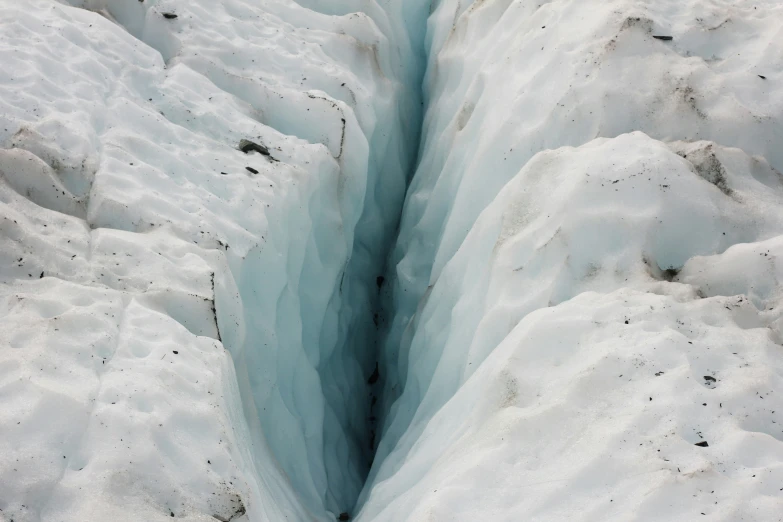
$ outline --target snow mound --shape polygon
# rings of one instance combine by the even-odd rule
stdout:
[[[425,84],[426,111],[419,165],[406,198],[399,237],[391,258],[386,309],[391,311],[384,351],[383,431],[374,466],[362,494],[360,520],[698,520],[778,520],[783,504],[781,369],[780,292],[773,249],[783,235],[781,131],[783,91],[779,86],[783,57],[777,48],[783,12],[778,2],[735,5],[689,1],[647,3],[632,1],[470,2],[445,0],[436,4],[428,23],[428,67]]]
[[[732,271],[744,273],[745,265],[730,248],[719,260],[701,257],[738,243],[758,245],[742,257],[762,258],[783,240],[783,182],[764,161],[707,142],[668,146],[639,132],[536,154],[483,212],[461,246],[428,291],[413,322],[405,389],[395,404],[378,452],[388,452],[377,468],[361,519],[388,520],[468,518],[491,515],[492,520],[517,520],[538,514],[541,520],[615,520],[644,519],[691,520],[704,510],[722,520],[770,520],[780,511],[783,449],[783,399],[774,392],[783,384],[778,277],[775,269],[753,271],[752,279],[734,278]],[[721,183],[703,177],[699,152],[720,159]],[[730,291],[721,292],[728,277],[733,281]]]

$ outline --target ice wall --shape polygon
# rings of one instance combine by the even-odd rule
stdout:
[[[410,41],[424,19],[419,2],[396,0],[385,2],[128,0],[0,1],[0,150],[2,321],[2,408],[0,415],[0,507],[3,517],[15,520],[330,520],[353,507],[371,458],[368,384],[376,359],[371,347],[376,278],[398,218],[409,168],[416,151],[421,108],[418,85],[423,66]]]
[[[0,0],[0,419],[0,518],[17,521],[108,520],[334,520],[344,512],[361,521],[440,520],[775,520],[783,510],[783,424],[780,299],[783,200],[781,8],[777,2],[510,0],[328,0]],[[418,167],[404,195],[421,136]],[[394,250],[387,254],[405,199]]]
[[[359,520],[775,520],[783,507],[783,419],[778,252],[781,235],[783,108],[781,34],[783,11],[778,2],[614,1],[441,1],[435,4],[427,32],[426,108],[420,163],[406,197],[399,237],[390,261],[388,309],[395,311],[383,349],[383,435],[365,491]]]

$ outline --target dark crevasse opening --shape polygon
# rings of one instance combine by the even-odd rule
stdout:
[[[368,188],[364,208],[356,229],[356,237],[350,259],[336,291],[341,304],[338,338],[334,350],[319,369],[326,402],[326,416],[324,426],[325,447],[324,458],[327,470],[338,470],[335,476],[329,475],[330,490],[326,502],[327,508],[345,517],[358,513],[361,506],[356,504],[373,463],[381,434],[381,420],[385,415],[381,408],[385,401],[381,400],[385,370],[381,349],[387,320],[394,314],[388,307],[391,301],[387,283],[387,261],[396,238],[408,184],[416,167],[424,108],[422,85],[426,60],[424,45],[427,18],[430,11],[429,2],[387,0],[381,4],[395,23],[401,23],[406,31],[397,34],[397,38],[408,38],[407,42],[390,42],[392,49],[410,45],[412,62],[404,65],[409,70],[405,77],[404,93],[394,114],[398,121],[382,124],[390,130],[397,128],[400,134],[382,131],[370,143],[371,162]],[[347,482],[340,472],[347,465],[353,467],[347,474],[355,473],[360,480]],[[334,446],[341,450],[334,452],[327,449]]]
[[[359,456],[353,463],[360,481],[346,483],[341,476],[329,477],[335,503],[340,513],[349,516],[359,511],[360,505],[355,505],[373,463],[381,434],[383,376],[385,372],[381,349],[386,322],[393,312],[388,309],[387,260],[395,242],[407,187],[416,165],[423,112],[421,88],[426,58],[424,54],[424,39],[429,2],[397,1],[389,0],[383,6],[402,21],[405,31],[401,36],[407,38],[413,54],[404,88],[403,102],[394,113],[399,120],[387,126],[401,130],[400,134],[382,132],[370,144],[374,182],[368,188],[364,209],[356,229],[356,237],[349,261],[337,291],[342,306],[339,318],[339,334],[334,350],[319,370],[327,406],[324,429],[325,437],[343,437],[343,441],[334,441],[343,451],[323,453],[328,469],[339,469],[351,462],[350,453]],[[350,376],[350,369],[354,364],[360,371]],[[391,42],[392,47],[400,46],[400,42]]]
[[[247,286],[240,288],[247,323],[251,325],[243,342],[242,357],[235,357],[246,410],[251,426],[255,425],[307,510],[344,519],[358,512],[357,502],[373,463],[380,436],[379,421],[383,416],[379,394],[385,370],[380,355],[381,336],[390,310],[385,309],[387,258],[395,240],[407,187],[417,159],[423,109],[421,88],[425,63],[423,48],[429,3],[412,0],[388,0],[379,3],[347,2],[339,7],[314,0],[300,0],[300,5],[328,15],[348,16],[361,10],[388,36],[384,47],[373,52],[390,54],[387,59],[379,59],[387,89],[396,90],[367,142],[366,189],[362,201],[351,202],[362,206],[345,266],[331,276],[321,267],[328,265],[332,230],[320,224],[317,207],[308,210],[313,218],[312,240],[302,260],[300,286],[280,301],[275,312],[280,318],[272,328],[260,325],[259,317],[268,312],[252,305],[267,288],[262,278],[264,264],[272,261],[269,253],[261,251],[242,265]],[[327,303],[313,289],[331,282],[333,287]],[[302,343],[307,358],[289,358],[285,353]],[[300,322],[295,336],[284,337],[291,330],[288,320],[295,315]],[[277,351],[267,354],[267,338],[275,341]]]
[[[312,196],[306,205],[285,208],[269,218],[270,228],[257,246],[239,257],[233,249],[227,252],[233,278],[237,281],[236,296],[221,290],[221,277],[215,277],[215,319],[224,346],[232,353],[253,454],[269,452],[306,511],[315,518],[349,516],[358,511],[357,501],[373,463],[380,436],[381,390],[386,368],[379,349],[389,311],[386,278],[388,256],[395,240],[407,188],[417,160],[423,115],[424,39],[431,2],[416,0],[342,1],[296,0],[301,10],[282,8],[276,15],[307,30],[324,23],[326,30],[346,36],[339,46],[325,39],[321,51],[339,64],[343,60],[354,78],[314,80],[317,70],[302,71],[302,81],[312,85],[280,93],[263,81],[264,67],[249,54],[249,48],[240,46],[221,57],[226,62],[242,60],[262,74],[261,87],[232,76],[233,67],[187,50],[203,35],[186,33],[197,18],[185,4],[146,1],[132,4],[107,0],[71,0],[73,5],[97,12],[160,52],[167,67],[185,66],[206,77],[218,89],[254,108],[260,122],[284,135],[325,145],[335,165],[322,167],[339,171],[337,193]],[[226,3],[222,16],[243,24],[254,24],[243,9]],[[334,217],[334,199],[339,200],[340,217]],[[256,455],[256,467],[270,463]],[[325,182],[321,188],[331,191],[334,187]]]

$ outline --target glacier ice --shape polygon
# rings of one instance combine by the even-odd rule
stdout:
[[[517,0],[83,0],[0,0],[0,287],[0,521],[103,520],[484,520],[777,520],[783,510],[783,365],[780,315],[783,223],[780,30],[783,11],[775,0],[754,2]]]
[[[360,341],[372,338],[376,276],[393,233],[417,144],[421,108],[417,86],[423,65],[407,33],[425,22],[415,1],[357,11],[346,1],[339,14],[286,1],[167,2],[11,0],[1,3],[4,71],[0,88],[3,191],[3,337],[6,396],[16,407],[3,409],[2,510],[13,519],[153,520],[173,516],[227,519],[327,519],[353,507],[373,452],[365,443],[370,427],[367,379],[376,364],[375,352]],[[55,408],[59,412],[51,425],[32,438]],[[246,140],[258,144],[257,150],[240,150]]]
[[[779,387],[781,383],[776,267],[754,263],[748,274],[737,257],[770,256],[780,232],[782,97],[766,71],[780,71],[783,58],[774,44],[783,12],[775,1],[747,5],[694,2],[442,1],[435,4],[427,29],[426,109],[419,163],[406,197],[399,236],[390,261],[388,309],[394,311],[383,348],[385,425],[373,469],[363,492],[360,520],[696,520],[776,520],[783,508]]]

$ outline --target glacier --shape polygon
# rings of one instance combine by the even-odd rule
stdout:
[[[780,521],[783,505],[783,325],[781,317],[783,234],[783,53],[780,48],[783,7],[777,1],[508,0],[0,0],[0,443],[0,521],[188,521],[615,520]]]

